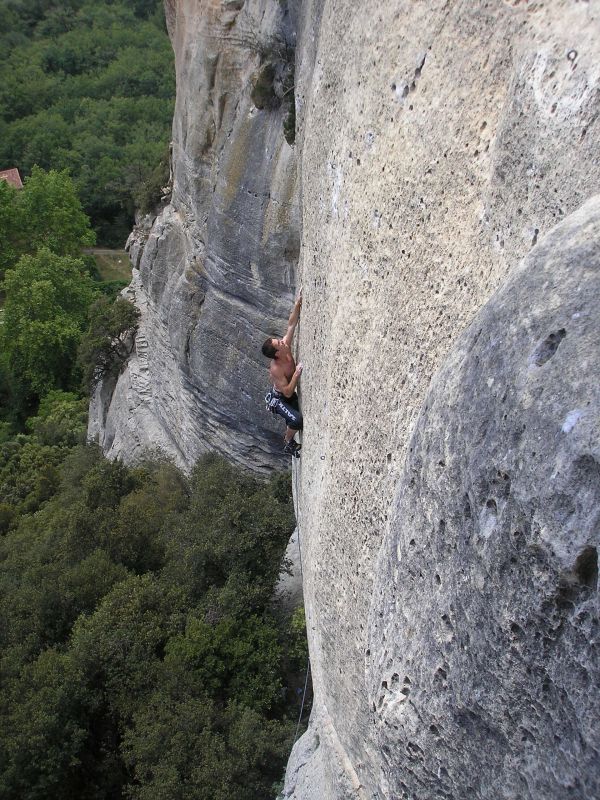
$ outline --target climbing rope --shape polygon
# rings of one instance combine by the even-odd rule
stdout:
[[[300,726],[303,713],[306,695],[309,675],[310,671],[310,658],[308,658],[307,663],[305,680],[303,693],[301,706],[299,715],[296,727],[292,748],[293,749],[298,737],[299,728]]]
[[[301,545],[301,536],[299,506],[298,477],[299,465],[293,462],[294,488],[296,525],[297,529],[299,557],[300,573],[303,582],[303,567]],[[307,658],[307,664],[305,672],[305,679],[300,710],[297,722],[294,738],[292,745],[292,749],[296,743],[304,709],[310,670],[310,655]],[[296,362],[298,356],[300,333],[300,317],[299,317],[297,326],[296,349]],[[292,460],[296,463],[296,458]]]

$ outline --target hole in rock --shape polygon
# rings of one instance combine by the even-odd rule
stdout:
[[[469,519],[472,517],[471,506],[467,496],[465,496],[464,503],[464,512],[465,519]]]
[[[590,546],[584,549],[577,558],[575,565],[575,573],[579,582],[583,585],[591,589],[596,590],[598,583],[598,559],[597,548]]]
[[[536,366],[541,366],[551,359],[556,352],[561,342],[566,337],[566,331],[564,328],[552,333],[536,348],[531,359]]]
[[[516,623],[514,622],[510,625],[510,629],[513,634],[517,635],[521,635],[523,633],[523,629]]]

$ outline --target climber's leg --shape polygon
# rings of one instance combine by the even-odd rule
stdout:
[[[294,429],[286,426],[286,430],[284,440],[285,444],[286,444],[292,440],[297,431]]]
[[[280,398],[274,409],[274,411],[285,419],[288,429],[292,429],[293,433],[289,436],[290,440],[296,431],[302,430],[303,426],[303,418],[299,408],[297,395],[295,394],[288,398]],[[288,441],[288,433],[286,430],[286,441]]]

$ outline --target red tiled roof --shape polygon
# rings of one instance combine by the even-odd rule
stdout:
[[[17,167],[5,170],[0,170],[0,179],[6,180],[10,184],[16,188],[19,189],[23,188],[23,184]]]

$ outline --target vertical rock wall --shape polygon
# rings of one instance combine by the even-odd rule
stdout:
[[[266,33],[290,22],[288,3],[265,0],[167,0],[168,20],[177,60],[178,92],[174,128],[172,200],[166,210],[134,237],[132,294],[144,313],[135,354],[116,386],[101,386],[94,400],[91,427],[109,454],[130,458],[157,445],[188,465],[206,449],[218,449],[240,465],[264,472],[277,463],[274,429],[258,404],[265,378],[258,348],[264,336],[281,328],[289,306],[301,226],[300,275],[305,299],[300,328],[305,435],[298,478],[304,585],[315,700],[310,729],[294,748],[283,796],[299,800],[340,798],[591,798],[598,795],[597,625],[598,449],[598,203],[600,188],[600,14],[597,3],[583,0],[501,0],[355,3],[348,0],[303,0],[298,18],[297,80],[298,164],[281,133],[281,111],[257,111],[249,97],[260,59],[248,41],[248,29]]]
[[[91,405],[90,437],[97,437],[107,454],[130,460],[156,447],[172,455],[181,465],[190,466],[201,453],[214,449],[244,467],[261,473],[282,464],[280,427],[263,411],[262,397],[267,387],[266,363],[259,351],[265,337],[282,332],[293,297],[294,271],[299,249],[299,227],[294,150],[284,139],[282,129],[283,109],[257,110],[250,97],[261,63],[260,47],[276,32],[293,39],[289,12],[285,13],[277,0],[170,0],[165,7],[176,60],[177,95],[173,129],[173,182],[171,202],[154,220],[148,220],[134,234],[130,244],[134,277],[129,293],[143,312],[134,355],[116,385],[101,385]]]
[[[596,454],[584,447],[571,453],[560,429],[579,403],[562,360],[540,370],[532,414],[544,417],[530,435],[545,440],[543,452],[526,436],[519,446],[511,439],[533,398],[510,390],[502,413],[499,385],[520,379],[536,346],[566,325],[559,310],[593,316],[599,299],[597,283],[585,283],[570,244],[580,233],[552,237],[536,259],[533,254],[548,232],[600,190],[599,146],[600,32],[597,4],[584,2],[387,2],[370,5],[332,0],[306,5],[300,42],[298,105],[301,124],[302,234],[301,275],[305,296],[301,331],[302,399],[306,425],[300,471],[300,529],[315,702],[310,730],[294,749],[284,796],[298,798],[405,798],[592,797],[598,790],[598,731],[592,650],[597,622],[593,524],[572,539],[566,521],[573,507],[584,517],[597,513]],[[519,298],[497,316],[484,341],[507,357],[480,371],[477,358],[464,367],[471,345],[463,343],[428,406],[434,407],[410,441],[431,380],[467,326],[530,251],[536,276],[555,268],[565,279],[565,295],[539,278],[505,290]],[[584,336],[567,329],[568,348],[557,352],[593,385],[598,346],[590,329]],[[565,494],[563,511],[543,509],[552,493],[547,485],[559,462],[574,477],[557,477],[557,493]],[[527,488],[514,475],[516,499],[495,483],[514,469],[527,471]],[[467,547],[468,524],[460,518],[464,493],[469,494],[476,533]],[[576,586],[567,611],[555,611],[562,581]],[[562,533],[556,553],[533,524],[536,517],[549,538]],[[526,538],[515,555],[508,537],[518,529]],[[582,435],[597,443],[597,425],[592,422]],[[583,392],[581,402],[597,410],[597,398]],[[516,509],[526,515],[532,527],[519,528]],[[564,255],[544,263],[554,247],[565,247]],[[449,416],[470,434],[454,435]],[[577,558],[588,564],[577,580]],[[515,429],[501,428],[504,412]],[[578,459],[590,469],[577,474]]]

